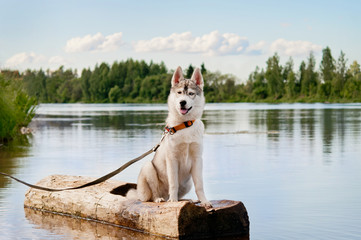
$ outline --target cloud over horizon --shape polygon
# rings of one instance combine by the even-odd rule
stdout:
[[[295,41],[291,41],[280,38],[269,44],[265,41],[262,40],[251,45],[247,37],[242,37],[233,33],[227,33],[221,34],[218,30],[199,36],[193,36],[191,32],[175,33],[165,37],[156,37],[149,40],[140,40],[133,43],[133,47],[136,52],[168,52],[202,54],[210,56],[243,55],[261,55],[267,53],[272,53],[276,52],[282,55],[297,57],[308,55],[311,51],[317,53],[322,50],[322,46],[308,41],[297,40]]]
[[[213,31],[208,34],[205,34],[201,36],[193,36],[191,32],[175,33],[165,37],[156,37],[149,40],[139,40],[133,44],[134,50],[137,52],[164,52],[166,51],[184,53],[199,53],[211,56],[234,55],[245,53],[249,45],[249,41],[246,37],[242,37],[236,34],[232,33],[227,33],[221,34],[217,31]]]
[[[271,44],[270,49],[271,52],[276,52],[280,54],[280,55],[293,56],[304,56],[308,55],[311,51],[315,53],[322,51],[322,46],[313,43],[308,41],[300,41],[302,40],[294,41],[289,41],[282,38],[276,40]]]
[[[174,33],[164,37],[155,37],[148,40],[139,40],[132,43],[133,48],[129,50],[136,52],[165,52],[189,54],[196,54],[206,56],[212,56],[221,58],[224,56],[242,56],[246,58],[250,56],[266,57],[276,52],[281,56],[304,57],[308,55],[311,51],[317,54],[322,51],[322,46],[308,41],[297,40],[293,41],[281,38],[277,39],[272,42],[267,42],[263,40],[254,43],[250,43],[247,37],[243,37],[234,33],[221,33],[216,30],[206,34],[195,36],[190,32]],[[98,61],[105,61],[98,58],[105,56],[113,51],[117,51],[120,47],[126,44],[131,44],[122,41],[123,35],[122,31],[105,36],[100,33],[86,35],[82,37],[78,37],[72,38],[66,42],[63,53],[56,56],[47,56],[31,52],[24,52],[18,53],[12,56],[5,61],[2,67],[9,68],[18,68],[22,69],[33,68],[57,68],[62,65],[79,68],[86,67]],[[77,57],[80,59],[92,59],[83,65],[74,63],[74,56],[66,53],[80,53]],[[100,55],[95,58],[89,54],[97,51]]]
[[[33,52],[25,53],[27,52],[23,52],[14,55],[8,59],[6,60],[5,65],[7,67],[14,67],[18,66],[22,64],[27,64],[38,63],[43,61],[47,58],[45,56],[37,54]]]
[[[71,53],[81,52],[98,51],[105,51],[103,52],[112,51],[117,49],[122,45],[123,45],[122,37],[123,33],[121,32],[120,32],[105,36],[99,32],[94,35],[89,34],[85,36],[81,37],[75,37],[67,41],[65,48],[64,48],[66,52]]]
[[[5,68],[19,68],[24,69],[32,67],[36,67],[40,65],[45,67],[54,66],[58,67],[65,64],[66,64],[70,63],[62,57],[61,56],[57,56],[47,57],[41,54],[37,54],[33,52],[23,52],[16,54],[11,57],[7,59],[4,65]]]

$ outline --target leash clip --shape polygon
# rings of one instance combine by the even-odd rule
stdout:
[[[164,140],[165,136],[170,132],[164,131],[163,130],[162,136],[160,140],[160,143]]]
[[[166,126],[164,132],[165,134],[169,134],[172,135],[176,132],[178,131],[174,128],[176,127],[170,127]]]
[[[153,147],[153,151],[156,152],[162,142],[167,134],[171,133],[165,130],[163,133],[161,138],[159,142],[156,146]]]

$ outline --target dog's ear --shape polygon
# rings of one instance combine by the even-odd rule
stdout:
[[[182,70],[180,66],[179,65],[173,75],[172,80],[171,82],[172,86],[173,87],[178,84],[181,79],[183,79],[183,74]]]
[[[195,81],[198,86],[203,89],[203,78],[201,72],[199,68],[196,68],[193,73],[191,79],[191,80]]]

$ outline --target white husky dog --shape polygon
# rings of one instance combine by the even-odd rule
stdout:
[[[205,101],[203,93],[203,79],[199,68],[195,69],[190,80],[183,77],[182,69],[178,67],[173,76],[171,82],[171,88],[168,100],[169,113],[166,121],[168,133],[157,150],[155,155],[152,161],[146,163],[141,170],[137,183],[137,198],[144,201],[164,202],[162,201],[176,202],[189,192],[192,186],[191,180],[192,178],[197,196],[203,206],[207,207],[211,207],[210,202],[206,199],[203,188],[202,165],[202,152],[204,125],[200,119],[203,112]],[[129,193],[127,197],[131,197]]]

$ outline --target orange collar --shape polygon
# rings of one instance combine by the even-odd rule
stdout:
[[[178,125],[174,126],[175,127],[170,127],[166,126],[165,128],[165,132],[169,132],[172,135],[178,131],[192,126],[195,121],[196,120],[190,120],[192,121],[187,121]]]

